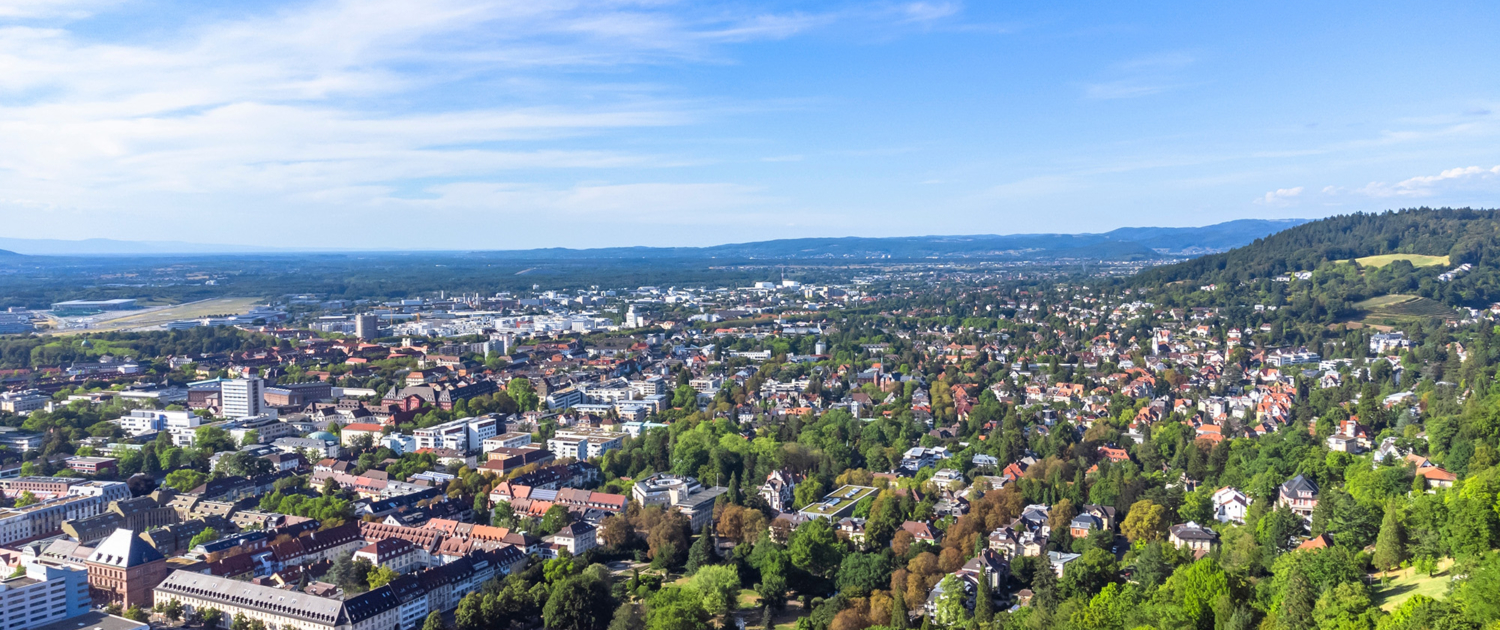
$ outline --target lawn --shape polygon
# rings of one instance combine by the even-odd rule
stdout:
[[[1372,256],[1355,259],[1362,267],[1371,268],[1383,267],[1399,260],[1409,261],[1414,267],[1447,266],[1451,263],[1448,256],[1435,256],[1412,254],[1388,254]]]
[[[1451,580],[1449,573],[1452,561],[1446,559],[1439,563],[1439,571],[1435,577],[1417,573],[1413,568],[1403,569],[1396,572],[1397,577],[1387,586],[1376,586],[1373,593],[1375,603],[1388,613],[1415,594],[1419,594],[1438,599],[1443,597]]]

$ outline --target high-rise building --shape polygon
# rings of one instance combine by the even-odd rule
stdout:
[[[363,313],[355,316],[355,333],[357,338],[364,340],[375,339],[378,335],[379,319],[377,315],[370,313]]]
[[[262,415],[265,411],[263,381],[259,378],[248,378],[227,380],[221,383],[222,412],[225,417],[238,418]]]

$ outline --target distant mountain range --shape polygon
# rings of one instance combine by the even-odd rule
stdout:
[[[1271,220],[1245,219],[1201,227],[1173,228],[1149,227],[1123,228],[1100,234],[1026,234],[868,238],[864,237],[788,239],[704,247],[631,247],[590,249],[474,250],[463,252],[467,256],[503,259],[556,260],[623,259],[864,259],[876,258],[905,259],[948,258],[1023,259],[1077,258],[1122,260],[1201,255],[1228,250],[1309,221],[1304,219]],[[214,245],[176,241],[126,241],[110,239],[69,240],[0,238],[0,248],[27,255],[69,256],[138,255],[288,254],[312,251],[263,247]]]

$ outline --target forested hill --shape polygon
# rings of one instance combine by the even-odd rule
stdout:
[[[1500,268],[1500,210],[1416,208],[1380,213],[1357,213],[1313,221],[1261,238],[1246,246],[1176,264],[1153,268],[1135,276],[1137,286],[1159,286],[1180,280],[1192,284],[1228,284],[1267,279],[1295,271],[1310,271],[1334,262],[1381,255],[1406,254],[1438,257],[1449,256],[1447,263],[1422,268],[1412,279],[1415,284],[1465,263],[1476,265],[1476,272],[1463,275],[1432,296],[1453,303],[1487,299],[1498,292],[1496,270]],[[1405,272],[1408,262],[1399,260],[1391,264]]]

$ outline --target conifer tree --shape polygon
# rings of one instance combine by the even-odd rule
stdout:
[[[1306,577],[1300,567],[1293,566],[1290,570],[1277,619],[1277,630],[1308,630],[1314,627],[1313,610],[1318,595],[1313,586]]]
[[[1393,500],[1388,502],[1376,542],[1372,562],[1376,567],[1387,571],[1399,565],[1404,559],[1404,531],[1397,512],[1396,502]]]
[[[907,630],[909,625],[909,614],[905,605],[904,596],[902,589],[893,589],[892,595],[894,600],[888,625],[893,630]]]
[[[693,575],[702,567],[711,564],[714,558],[710,540],[712,536],[706,526],[690,548],[684,572],[688,575]]]

